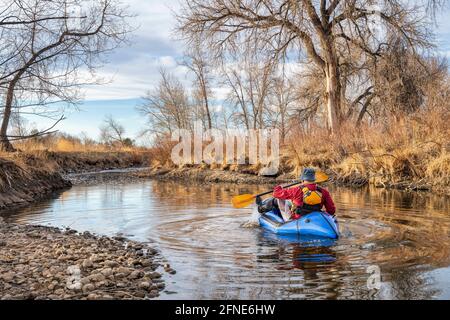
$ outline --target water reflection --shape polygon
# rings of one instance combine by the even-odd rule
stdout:
[[[252,208],[237,210],[230,207],[230,199],[234,194],[265,191],[266,186],[224,185],[191,185],[165,182],[143,181],[138,183],[76,187],[37,205],[3,214],[7,220],[19,222],[69,226],[82,231],[86,230],[109,235],[121,233],[142,241],[152,241],[161,249],[169,263],[178,271],[176,275],[166,277],[168,293],[161,298],[228,299],[254,298],[259,299],[383,299],[450,298],[447,288],[450,278],[450,234],[449,199],[426,193],[406,193],[394,190],[330,188],[338,207],[342,237],[337,241],[313,241],[306,239],[279,237],[258,228],[243,228],[242,223],[252,218]],[[382,274],[382,287],[378,293],[367,289],[367,268],[374,265],[379,266]]]

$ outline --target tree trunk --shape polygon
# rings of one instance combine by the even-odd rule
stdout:
[[[362,108],[360,112],[356,123],[356,127],[359,127],[361,124],[364,116],[373,98],[373,94],[372,96],[368,97]]]
[[[12,80],[8,87],[5,103],[3,117],[1,126],[0,131],[0,150],[6,152],[14,152],[15,149],[9,140],[7,134],[9,125],[10,117],[11,119],[12,106],[16,81]]]
[[[328,125],[333,135],[339,132],[340,126],[340,116],[341,94],[341,88],[338,68],[337,63],[327,63],[325,72],[326,80],[326,95],[327,105]]]
[[[209,103],[206,90],[207,89],[203,88],[204,99],[205,105],[205,110],[207,115],[208,125],[208,129],[212,130],[212,119],[209,108]]]
[[[205,78],[204,79],[203,72],[199,78],[203,97],[205,105],[205,110],[207,117],[208,125],[208,129],[212,130],[212,119],[209,107],[209,102],[208,95]]]

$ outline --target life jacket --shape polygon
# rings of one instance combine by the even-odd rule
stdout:
[[[301,213],[303,214],[317,211],[321,211],[322,207],[323,197],[321,188],[317,186],[315,191],[310,189],[306,186],[301,186],[301,187],[303,194],[303,205],[301,209]]]

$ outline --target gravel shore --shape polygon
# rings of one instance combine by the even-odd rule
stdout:
[[[0,218],[0,300],[17,299],[49,299],[56,300],[63,299],[100,300],[111,299],[147,299],[156,298],[165,286],[161,273],[157,271],[161,266],[158,260],[159,255],[157,251],[146,244],[128,240],[121,237],[100,237],[87,232],[80,234],[70,229],[63,230],[49,227],[12,224],[6,223]],[[164,271],[171,274],[176,272],[168,265],[164,265]]]

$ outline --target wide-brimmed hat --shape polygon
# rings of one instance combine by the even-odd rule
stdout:
[[[303,171],[302,176],[301,174],[300,179],[305,181],[315,182],[316,180],[316,170],[313,168],[305,168]]]

